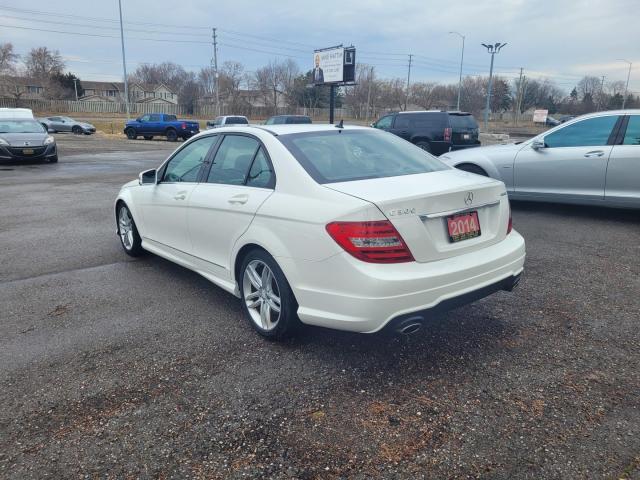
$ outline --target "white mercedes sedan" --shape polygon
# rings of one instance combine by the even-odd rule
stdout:
[[[512,290],[519,281],[525,258],[525,240],[512,228],[509,202],[503,182],[451,168],[421,149],[389,133],[361,126],[305,125],[244,126],[228,127],[202,132],[183,144],[159,168],[142,172],[137,180],[124,184],[115,201],[117,232],[126,253],[133,256],[149,251],[196,272],[240,298],[249,323],[264,337],[281,338],[290,335],[301,323],[357,332],[376,332],[386,327],[406,334],[417,331],[437,312],[463,305],[500,290]]]

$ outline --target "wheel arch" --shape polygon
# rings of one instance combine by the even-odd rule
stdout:
[[[482,158],[474,158],[473,160],[469,160],[465,159],[454,163],[448,163],[453,167],[457,168],[462,165],[470,165],[481,169],[485,172],[487,176],[501,181],[505,181],[500,173],[496,167],[491,161],[485,160]]]

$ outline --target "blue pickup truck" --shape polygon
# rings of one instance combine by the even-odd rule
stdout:
[[[168,141],[176,141],[179,137],[185,140],[199,132],[199,123],[194,121],[178,120],[175,115],[159,113],[155,114],[146,114],[134,120],[127,121],[125,125],[124,132],[128,139],[135,139],[139,136],[143,136],[145,140],[151,140],[155,136],[165,136]]]

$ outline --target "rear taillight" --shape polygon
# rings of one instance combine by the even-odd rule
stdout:
[[[366,262],[375,263],[398,263],[414,261],[413,257],[401,236],[389,221],[372,221],[368,222],[330,222],[326,227],[327,232],[343,249],[356,258]]]
[[[508,205],[509,210],[508,223],[507,230],[507,234],[511,233],[513,227],[512,226],[512,214],[511,210],[510,203]]]
[[[452,128],[448,127],[444,129],[444,141],[446,142],[450,142],[452,137]]]
[[[182,130],[183,129],[186,129],[187,127],[186,123],[183,122],[181,125]]]

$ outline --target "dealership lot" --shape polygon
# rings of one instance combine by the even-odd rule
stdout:
[[[133,260],[123,253],[115,233],[112,202],[121,184],[161,162],[177,144],[96,136],[57,135],[60,164],[0,165],[0,252],[0,477],[95,475],[162,477],[180,476],[234,478],[253,476],[315,478],[366,477],[528,477],[533,478],[636,477],[640,476],[640,296],[640,216],[638,212],[522,203],[513,205],[514,225],[528,240],[525,279],[513,294],[501,293],[433,320],[423,333],[407,338],[307,329],[300,338],[276,345],[258,337],[242,317],[239,301],[195,274],[152,255]]]

